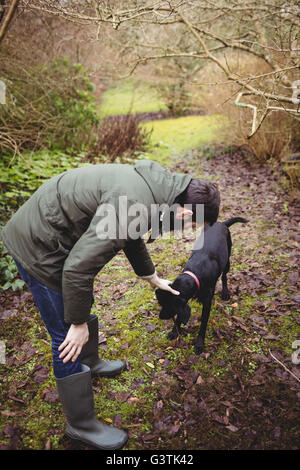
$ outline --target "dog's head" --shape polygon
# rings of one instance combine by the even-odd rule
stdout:
[[[187,303],[187,299],[184,298],[180,295],[175,295],[170,292],[161,289],[157,289],[155,292],[159,304],[162,308],[159,315],[159,318],[165,320],[173,318],[177,316],[178,323],[186,324],[191,316],[191,309]]]

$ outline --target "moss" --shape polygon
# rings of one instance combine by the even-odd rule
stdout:
[[[174,119],[170,119],[158,121],[153,121],[142,124],[148,130],[152,129],[151,142],[151,147],[149,150],[149,158],[159,161],[162,165],[167,164],[174,155],[182,154],[190,149],[199,147],[199,146],[216,141],[217,136],[217,132],[224,124],[224,117],[217,115],[211,115],[207,116],[190,116]]]

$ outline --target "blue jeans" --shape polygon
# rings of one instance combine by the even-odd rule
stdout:
[[[62,351],[58,351],[58,348],[65,338],[70,326],[64,322],[64,314],[63,297],[61,293],[47,287],[31,276],[19,263],[15,261],[21,277],[27,285],[32,294],[33,298],[47,329],[52,341],[53,370],[56,378],[61,378],[81,371],[80,360],[80,355],[75,362],[70,361],[63,363],[63,359],[58,358]]]

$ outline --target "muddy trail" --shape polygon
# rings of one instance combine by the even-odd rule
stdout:
[[[169,165],[172,170],[217,181],[222,196],[220,220],[236,216],[246,217],[250,222],[246,225],[238,224],[232,228],[233,250],[228,281],[231,297],[229,301],[222,301],[217,290],[209,324],[205,352],[198,356],[193,352],[193,344],[199,325],[200,308],[193,304],[192,316],[182,336],[174,342],[163,340],[168,328],[157,323],[158,307],[153,299],[148,310],[141,303],[140,316],[144,318],[138,331],[140,344],[138,353],[129,339],[122,341],[122,332],[117,320],[122,298],[129,309],[140,288],[134,276],[126,277],[128,266],[122,257],[112,264],[120,284],[117,289],[107,282],[107,301],[103,296],[106,273],[95,282],[95,290],[100,316],[109,309],[108,330],[100,342],[100,350],[118,355],[120,351],[128,357],[127,370],[116,386],[94,383],[94,391],[102,393],[107,400],[123,407],[120,412],[108,411],[110,423],[129,430],[129,441],[125,448],[130,450],[189,449],[211,450],[216,449],[298,449],[300,440],[299,406],[300,392],[300,341],[300,319],[299,232],[300,210],[299,201],[281,187],[277,174],[269,165],[250,164],[243,153],[238,151],[227,153],[220,148],[210,159],[205,152],[193,151]],[[64,425],[53,378],[50,374],[51,360],[49,339],[34,307],[29,292],[19,294],[11,292],[1,295],[0,326],[1,338],[5,338],[7,358],[5,365],[0,365],[1,394],[0,407],[0,449],[52,448],[63,449],[74,449],[74,445],[64,435]],[[160,266],[163,275],[174,277],[179,273],[186,258],[186,241],[182,240],[162,257],[165,247],[159,240],[152,253],[155,260],[164,259]],[[106,344],[105,339],[119,335],[112,351]],[[139,365],[135,361],[134,354],[140,354]],[[147,351],[142,350],[142,344],[147,345]],[[142,368],[145,372],[144,376],[139,375]],[[157,337],[159,327],[161,336]]]

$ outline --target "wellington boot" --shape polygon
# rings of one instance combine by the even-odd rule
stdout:
[[[66,434],[72,439],[77,440],[101,450],[107,450],[120,449],[126,442],[128,437],[126,432],[117,428],[107,425],[98,421],[95,415],[93,393],[91,379],[91,372],[88,366],[82,364],[82,371],[63,378],[56,378],[57,387],[59,396],[67,421]]]

